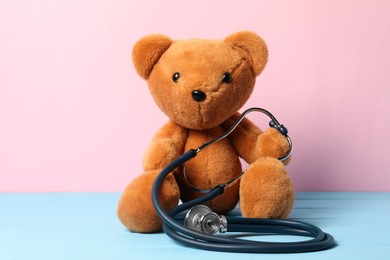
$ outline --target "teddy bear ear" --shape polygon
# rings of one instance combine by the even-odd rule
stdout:
[[[251,57],[252,61],[252,65],[255,75],[259,75],[262,71],[267,63],[268,57],[268,51],[267,46],[263,39],[255,33],[248,31],[242,31],[230,35],[224,39],[224,42],[234,47],[237,47],[242,50],[246,52]]]
[[[133,48],[132,57],[133,63],[137,72],[142,78],[146,80],[148,79],[153,68],[164,52],[171,46],[172,40],[168,37],[164,35],[158,34],[154,34],[152,35],[148,35],[142,38],[135,44]]]

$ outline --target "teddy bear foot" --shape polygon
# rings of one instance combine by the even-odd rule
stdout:
[[[161,230],[162,223],[154,209],[151,197],[152,187],[155,179],[159,172],[158,169],[154,171],[148,171],[134,179],[126,188],[123,192],[120,199],[117,212],[119,219],[124,226],[131,231],[142,233],[151,233]],[[164,209],[168,211],[174,208],[178,203],[180,195],[179,188],[172,173],[166,177],[161,187],[160,194],[160,201]]]
[[[257,218],[286,218],[292,209],[294,202],[294,189],[289,177],[282,163],[276,159],[269,157],[265,157],[259,159],[252,163],[242,177],[240,187],[240,206],[241,212],[244,217]]]

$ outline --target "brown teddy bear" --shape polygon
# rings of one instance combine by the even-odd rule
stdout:
[[[159,172],[173,160],[189,149],[197,147],[206,142],[219,136],[231,126],[239,116],[238,110],[243,106],[250,96],[254,88],[256,76],[260,74],[266,65],[268,54],[265,42],[254,32],[243,31],[231,35],[222,40],[204,40],[200,39],[182,40],[173,40],[163,35],[149,35],[139,40],[133,48],[133,60],[137,73],[147,81],[151,93],[158,107],[169,117],[169,121],[157,132],[145,154],[143,163],[144,173],[133,180],[126,188],[121,197],[118,208],[119,220],[130,230],[136,232],[154,232],[160,230],[162,224],[152,205],[151,190],[154,181]],[[216,213],[226,213],[232,210],[240,198],[240,209],[243,217],[270,218],[283,218],[288,216],[294,201],[294,189],[283,164],[277,158],[284,156],[290,147],[286,139],[275,128],[270,128],[264,132],[247,119],[243,121],[229,137],[214,144],[183,166],[178,168],[166,178],[160,191],[160,200],[165,210],[169,211],[178,205],[179,199],[187,201],[203,195],[197,189],[210,189],[221,183],[225,183],[242,172],[239,156],[250,165],[244,175],[237,181],[226,189],[224,193],[207,204]],[[185,179],[183,174],[185,168]]]

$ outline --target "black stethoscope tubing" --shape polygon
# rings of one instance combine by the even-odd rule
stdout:
[[[308,223],[289,219],[267,219],[253,218],[227,217],[228,226],[227,232],[247,232],[258,233],[264,235],[287,235],[311,237],[311,239],[295,242],[271,242],[248,240],[232,237],[223,236],[219,235],[215,236],[202,233],[189,229],[179,223],[175,217],[177,214],[189,209],[194,206],[203,204],[222,194],[227,184],[222,184],[218,185],[203,196],[199,198],[186,202],[176,207],[168,214],[162,207],[158,196],[160,188],[166,176],[182,164],[195,157],[205,146],[200,149],[191,149],[173,161],[159,173],[152,187],[152,201],[155,209],[163,224],[163,230],[169,237],[185,245],[196,248],[215,251],[246,253],[297,253],[317,251],[328,249],[335,245],[334,238],[329,234],[324,232],[318,227]],[[214,141],[209,142],[209,144],[213,143]]]

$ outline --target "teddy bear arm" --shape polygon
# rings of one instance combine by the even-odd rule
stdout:
[[[148,147],[144,155],[143,163],[143,167],[145,171],[161,169],[165,167],[172,161],[183,153],[185,143],[188,135],[188,131],[184,128],[178,125],[171,121],[170,121],[159,130],[154,137]]]
[[[274,128],[270,128],[263,132],[263,131],[248,119],[244,118],[242,121],[232,133],[229,138],[241,158],[243,158],[246,162],[250,164],[262,157],[268,157],[279,158],[286,154],[289,148],[288,140]],[[241,114],[237,113],[222,124],[225,130],[229,129],[236,121]],[[284,162],[286,164],[290,161],[288,160]]]

